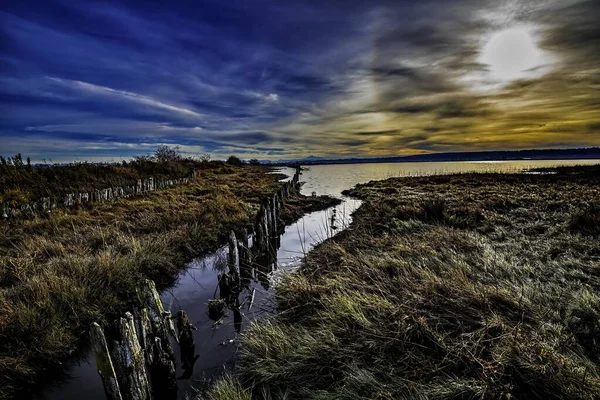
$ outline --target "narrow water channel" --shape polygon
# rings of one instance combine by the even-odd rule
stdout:
[[[272,256],[263,257],[252,265],[251,269],[241,273],[244,287],[235,301],[236,307],[226,307],[223,315],[215,316],[208,313],[208,301],[219,297],[218,274],[227,269],[227,247],[223,247],[189,263],[188,267],[180,273],[175,285],[161,293],[161,299],[166,310],[170,310],[173,314],[180,310],[186,311],[192,323],[198,329],[194,331],[197,358],[192,371],[179,370],[181,364],[177,350],[178,397],[182,398],[193,393],[193,389],[221,375],[233,366],[240,343],[240,336],[254,319],[274,313],[275,285],[282,275],[293,272],[299,265],[304,255],[320,242],[345,229],[351,221],[351,214],[361,203],[357,200],[344,198],[339,192],[335,194],[344,200],[340,205],[306,215],[295,223],[288,226],[275,242],[277,247]],[[102,383],[97,373],[94,356],[90,353],[68,371],[69,379],[59,386],[48,390],[38,399],[59,400],[72,400],[84,398],[88,400],[105,400]],[[322,191],[312,185],[307,185],[302,189],[303,195]],[[293,169],[281,169],[282,173],[293,175]]]

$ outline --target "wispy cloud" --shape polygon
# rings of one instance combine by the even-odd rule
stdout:
[[[96,94],[105,94],[119,97],[122,99],[149,106],[187,115],[202,118],[203,115],[194,111],[184,108],[171,105],[157,100],[150,97],[130,92],[84,82],[80,81],[63,79],[54,77],[47,77],[52,81]]]

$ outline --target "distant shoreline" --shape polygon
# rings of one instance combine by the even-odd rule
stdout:
[[[314,157],[309,157],[304,159],[282,160],[273,161],[261,160],[262,164],[279,166],[284,165],[309,165],[342,164],[381,163],[400,163],[423,162],[461,162],[484,161],[525,161],[529,160],[533,161],[542,160],[573,160],[578,159],[585,160],[596,159],[600,160],[600,147],[594,147],[590,148],[566,149],[540,149],[513,151],[456,152],[446,153],[423,154],[406,156],[397,156],[373,158],[355,158],[333,159]]]

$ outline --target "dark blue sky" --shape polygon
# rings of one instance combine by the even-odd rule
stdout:
[[[281,158],[311,155],[332,156],[404,154],[437,151],[600,145],[599,80],[599,31],[600,9],[598,1],[350,1],[272,1],[101,1],[4,1],[0,13],[0,154],[22,153],[35,159],[78,160],[117,159],[151,151],[158,144],[178,144],[189,155],[209,153],[218,158],[234,153],[246,158]],[[532,47],[508,56],[489,44],[510,38],[506,31],[531,39]],[[499,73],[502,57],[521,57],[510,65],[524,66]]]

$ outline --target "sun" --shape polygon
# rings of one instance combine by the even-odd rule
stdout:
[[[481,53],[478,61],[487,66],[490,78],[501,83],[507,83],[519,79],[539,77],[547,72],[550,58],[546,52],[539,47],[535,38],[534,31],[531,27],[520,26],[506,29],[493,33],[481,49]]]

